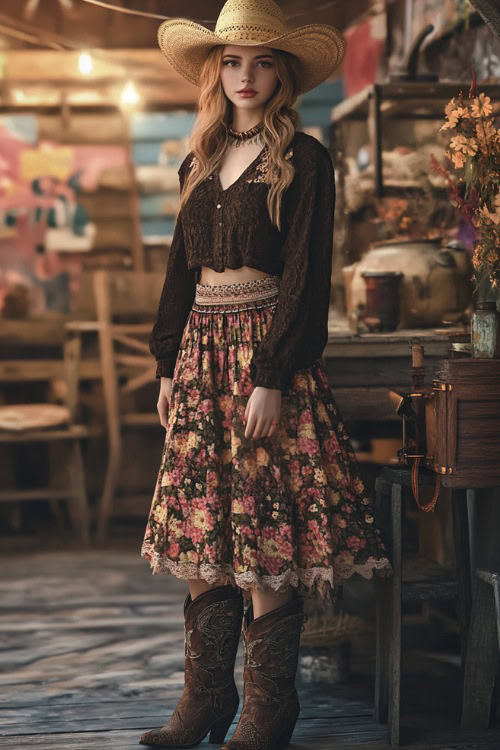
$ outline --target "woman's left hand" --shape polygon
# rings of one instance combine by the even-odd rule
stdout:
[[[248,400],[245,412],[244,419],[246,424],[245,437],[250,438],[270,437],[274,432],[280,417],[281,407],[281,390],[262,387],[255,387]]]

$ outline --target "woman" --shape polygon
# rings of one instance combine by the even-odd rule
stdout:
[[[333,603],[338,583],[356,572],[368,577],[391,572],[345,429],[340,421],[321,357],[327,339],[335,188],[333,166],[327,149],[315,138],[297,130],[298,114],[291,108],[298,95],[325,80],[344,58],[344,37],[330,25],[314,24],[290,31],[279,8],[272,0],[228,0],[221,10],[214,33],[191,21],[176,19],[164,22],[159,31],[159,47],[180,74],[201,87],[197,120],[190,141],[192,149],[179,168],[181,202],[151,346],[161,380],[158,410],[167,435],[142,551],[155,573],[166,571],[190,582],[185,605],[185,687],[171,719],[163,728],[144,733],[141,744],[169,747],[193,747],[210,732],[210,742],[223,742],[240,704],[233,673],[242,621],[245,653],[244,700],[239,723],[225,750],[278,750],[288,745],[300,710],[295,681],[303,613],[303,595]],[[243,600],[250,602],[243,619]]]

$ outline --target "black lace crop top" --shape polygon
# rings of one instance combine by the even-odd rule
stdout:
[[[177,219],[157,316],[150,339],[150,348],[157,361],[157,377],[172,377],[185,324],[194,299],[198,272],[204,265],[218,272],[248,266],[280,277],[280,294],[269,328],[254,352],[250,368],[253,385],[279,389],[286,394],[295,371],[305,368],[321,356],[328,339],[328,315],[330,298],[335,194],[334,170],[329,152],[317,139],[297,130],[284,155],[295,167],[294,179],[282,195],[281,232],[270,221],[266,200],[269,173],[266,146],[228,189],[222,190],[217,169],[196,187]],[[181,191],[186,172],[195,162],[191,151],[178,169]]]

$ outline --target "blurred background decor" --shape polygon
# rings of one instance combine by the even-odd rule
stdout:
[[[182,685],[182,610],[187,584],[171,576],[152,576],[139,553],[165,435],[156,411],[158,388],[147,343],[165,274],[179,203],[178,168],[188,151],[199,91],[167,64],[157,45],[156,32],[162,18],[184,16],[213,29],[224,0],[146,0],[3,0],[0,10],[0,406],[0,518],[3,680],[1,744],[50,750],[54,747],[136,746],[139,732],[164,723]],[[278,0],[289,25],[324,22],[342,29],[347,41],[346,59],[330,80],[296,100],[301,129],[317,138],[332,155],[337,189],[328,340],[322,360],[372,501],[383,474],[391,479],[384,507],[397,515],[384,531],[403,564],[390,596],[359,575],[343,584],[336,607],[321,611],[309,604],[299,676],[301,714],[293,740],[297,748],[381,748],[400,739],[408,748],[464,746],[492,750],[500,745],[500,704],[483,693],[489,732],[461,731],[467,598],[457,596],[468,566],[473,583],[475,570],[500,571],[500,493],[496,485],[462,489],[459,500],[444,486],[432,513],[422,513],[404,481],[400,397],[425,381],[428,387],[460,359],[461,383],[440,381],[441,397],[461,424],[459,466],[487,481],[496,460],[496,363],[471,356],[471,319],[479,300],[472,276],[487,268],[489,310],[482,310],[483,332],[498,320],[495,282],[498,256],[498,135],[500,111],[500,33],[497,0]],[[412,372],[411,342],[420,341],[426,359]],[[425,503],[434,489],[420,482]],[[470,384],[476,412],[464,397]],[[486,379],[466,379],[473,368]],[[367,299],[367,281],[373,285],[374,297]],[[488,383],[487,405],[479,391]],[[484,133],[464,129],[481,123]],[[443,586],[430,577],[448,575]],[[236,677],[242,690],[242,659]],[[473,70],[478,88],[470,91]],[[467,107],[471,117],[456,116]]]

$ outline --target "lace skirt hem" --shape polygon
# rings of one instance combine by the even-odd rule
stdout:
[[[149,560],[153,575],[166,572],[184,580],[201,579],[210,584],[219,583],[223,585],[230,584],[240,589],[246,601],[251,599],[251,589],[283,593],[291,586],[297,588],[300,595],[309,597],[324,604],[332,604],[336,602],[338,585],[356,573],[367,579],[373,578],[374,571],[379,576],[392,576],[392,568],[388,559],[384,557],[380,558],[370,557],[362,563],[346,564],[342,560],[333,567],[322,567],[289,569],[278,575],[259,575],[252,570],[237,574],[229,563],[214,565],[172,560],[155,552],[149,543],[144,543],[141,552],[142,557]]]

